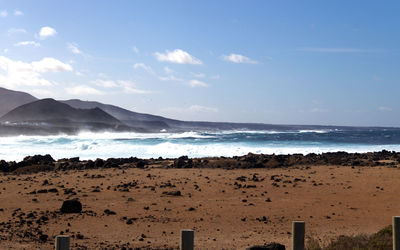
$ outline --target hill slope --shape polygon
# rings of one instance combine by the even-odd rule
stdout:
[[[277,125],[257,123],[241,123],[219,122],[189,121],[183,121],[166,118],[161,116],[139,113],[127,110],[116,106],[90,101],[84,101],[77,99],[59,101],[69,105],[75,108],[87,109],[96,107],[100,108],[129,126],[146,128],[146,130],[156,132],[160,131],[161,129],[165,129],[170,132],[175,132],[203,130],[284,130],[313,129],[319,129],[330,128],[333,126],[295,125]]]
[[[0,87],[0,117],[4,115],[15,108],[20,106],[34,101],[38,99],[29,94],[24,92],[15,91],[3,88]]]
[[[77,109],[53,99],[43,99],[22,105],[9,112],[0,118],[0,134],[4,135],[27,134],[50,134],[63,133],[74,134],[82,130],[97,131],[102,131],[106,130],[115,131],[130,131],[145,132],[146,130],[138,127],[134,128],[127,126],[117,119],[99,108],[87,109]]]
[[[56,121],[64,122],[69,121],[67,122],[89,123],[87,122],[96,123],[101,123],[113,125],[121,125],[121,122],[99,108],[89,109],[77,109],[63,103],[58,102],[53,99],[44,99],[21,105],[0,118],[0,121],[17,122],[58,122]]]
[[[121,108],[117,106],[91,101],[83,101],[76,99],[61,101],[59,101],[69,105],[74,108],[85,109],[99,108],[103,110],[116,118],[127,125],[135,127],[143,127],[149,130],[154,130],[169,129],[170,127],[168,123],[169,122],[174,120],[154,115],[139,113],[131,111]]]

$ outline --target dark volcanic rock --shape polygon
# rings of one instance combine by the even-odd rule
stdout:
[[[246,249],[247,250],[284,250],[286,249],[284,245],[277,243],[271,243],[261,246],[253,246]]]
[[[180,191],[166,191],[162,193],[163,195],[174,196],[181,196],[182,195]]]
[[[76,199],[71,199],[73,200],[68,200],[64,201],[60,210],[63,213],[80,213],[82,210],[82,205],[80,201]]]
[[[192,159],[189,159],[188,156],[182,156],[178,158],[174,161],[173,167],[178,168],[191,168],[193,167],[193,163]]]
[[[24,158],[22,162],[23,162],[27,165],[34,165],[41,164],[50,163],[54,162],[54,159],[50,156],[52,155],[47,154],[45,155],[40,155],[28,156]]]
[[[110,215],[114,215],[117,213],[108,209],[105,209],[104,212],[105,214]]]

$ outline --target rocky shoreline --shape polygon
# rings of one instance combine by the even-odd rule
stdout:
[[[309,165],[313,166],[320,165],[363,166],[395,166],[400,163],[400,152],[388,151],[384,150],[379,152],[361,153],[334,152],[330,153],[314,154],[270,155],[250,153],[244,156],[226,157],[218,157],[190,158],[186,156],[182,156],[174,159],[167,158],[147,159],[140,159],[135,157],[125,158],[116,158],[89,160],[80,160],[79,157],[55,160],[49,155],[42,155],[28,156],[19,162],[7,162],[3,160],[0,161],[0,172],[20,174],[23,173],[33,173],[45,171],[70,170],[79,170],[109,168],[139,168],[141,169],[150,167],[169,168],[208,168],[231,169],[241,169],[264,168],[268,169],[288,167],[299,165]]]

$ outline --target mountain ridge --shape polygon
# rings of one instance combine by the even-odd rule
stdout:
[[[283,131],[306,130],[331,129],[366,129],[374,127],[331,126],[323,125],[286,125],[255,123],[212,122],[202,121],[183,121],[156,115],[135,112],[114,105],[93,101],[83,101],[78,99],[74,99],[57,101],[50,98],[46,98],[47,102],[57,103],[58,108],[60,103],[64,105],[62,110],[73,108],[73,111],[70,110],[69,117],[72,118],[70,114],[76,112],[81,113],[79,120],[65,119],[65,115],[59,115],[60,112],[53,112],[52,117],[48,117],[43,120],[61,126],[68,124],[73,128],[70,130],[75,132],[83,126],[87,128],[91,123],[94,127],[115,130],[112,128],[117,127],[117,131],[125,130],[125,131],[148,132],[174,132],[197,131],[230,130],[272,130]],[[28,93],[0,88],[0,96],[6,96],[2,101],[12,100],[18,96],[22,96],[22,100],[18,101],[14,101],[13,105],[5,105],[2,111],[12,112],[11,108],[17,104],[22,103],[16,109],[27,104],[33,103],[39,100]],[[16,122],[26,122],[38,120],[38,116],[43,115],[43,111],[53,104],[48,104],[24,114],[24,119],[14,120]],[[4,123],[7,119],[12,121],[13,113],[0,116],[0,127],[0,135],[7,133],[10,127],[4,127]],[[114,118],[113,123],[108,120],[107,122],[96,120],[96,116],[94,116],[93,112],[98,113],[100,117]],[[38,127],[31,127],[30,133],[34,133],[31,131],[42,131],[43,129]],[[86,112],[92,112],[88,117],[92,117],[87,119],[82,114]],[[14,126],[13,134],[18,133],[17,129]],[[23,127],[24,134],[27,128]],[[24,103],[30,100],[34,100],[32,102]],[[7,93],[11,94],[8,97]]]
[[[109,130],[114,131],[137,131],[144,132],[144,128],[136,128],[128,126],[109,114],[97,107],[90,109],[77,109],[65,104],[50,98],[45,99],[37,100],[30,103],[24,104],[10,111],[6,114],[0,117],[1,126],[0,133],[7,133],[7,131],[12,134],[18,133],[19,130],[22,134],[31,133],[35,134],[38,130],[40,134],[68,133],[69,134],[78,132],[82,130],[97,131]],[[30,131],[37,131],[35,132],[28,132]]]
[[[38,99],[30,94],[25,92],[17,91],[12,90],[0,87],[0,117],[4,115],[13,109],[25,104],[32,102]]]

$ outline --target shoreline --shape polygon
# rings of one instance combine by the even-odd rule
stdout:
[[[105,168],[138,168],[142,169],[156,166],[160,168],[196,168],[200,169],[209,168],[234,169],[269,169],[289,167],[298,165],[299,166],[332,165],[353,166],[388,166],[395,167],[400,164],[400,152],[383,150],[378,152],[360,153],[334,152],[317,154],[311,153],[306,155],[300,154],[277,155],[273,154],[258,154],[248,153],[247,155],[230,157],[213,157],[191,158],[184,156],[176,158],[165,158],[160,157],[156,159],[152,158],[147,159],[143,159],[135,157],[123,158],[114,158],[90,160],[82,160],[78,157],[57,159],[53,159],[51,155],[41,155],[27,156],[20,162],[0,160],[0,172],[9,173],[31,173],[44,171],[71,170],[79,170]]]

